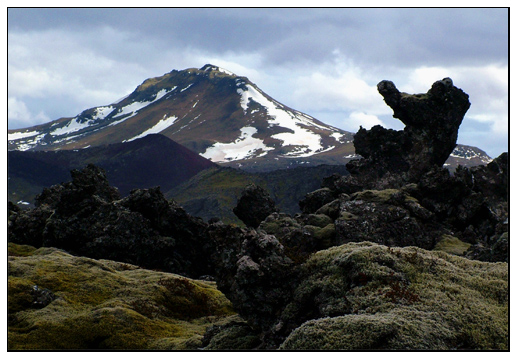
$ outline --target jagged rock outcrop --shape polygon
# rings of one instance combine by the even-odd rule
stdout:
[[[247,185],[238,201],[237,205],[233,210],[234,214],[248,226],[254,228],[258,227],[265,218],[272,213],[278,211],[273,200],[267,192],[261,187],[254,184]]]
[[[245,229],[219,223],[211,224],[209,232],[211,241],[215,247],[213,258],[218,287],[231,301],[235,309],[248,323],[254,329],[264,333],[268,331],[291,296],[294,283],[293,261],[284,252],[284,248],[275,236],[270,235],[250,229]]]
[[[352,175],[351,179],[357,179],[348,185],[372,189],[397,188],[407,183],[413,182],[429,170],[435,166],[441,167],[454,149],[456,145],[458,130],[465,114],[470,107],[469,96],[458,88],[454,86],[451,79],[446,78],[434,83],[429,91],[425,94],[410,95],[399,91],[391,81],[381,81],[378,85],[378,91],[383,97],[387,105],[391,107],[394,112],[393,116],[405,124],[404,131],[397,131],[375,126],[370,130],[360,129],[354,137],[354,145],[357,154],[362,155],[361,159],[351,161],[346,167]]]
[[[166,270],[194,277],[211,273],[210,263],[204,259],[207,257],[205,235],[207,224],[190,216],[178,205],[165,199],[159,188],[133,190],[128,197],[120,199],[117,189],[110,186],[103,170],[93,165],[89,165],[83,169],[72,171],[72,181],[47,188],[37,198],[37,208],[30,210],[22,211],[14,205],[10,205],[9,227],[9,240],[15,243],[28,244],[38,247],[44,246],[61,248],[76,254],[96,258],[104,258],[127,262],[149,268]]]
[[[333,175],[324,180],[320,190],[310,193],[300,203],[301,210],[305,213],[329,212],[335,221],[338,243],[366,240],[389,245],[415,245],[430,250],[441,236],[453,234],[462,241],[472,244],[482,244],[470,255],[480,258],[505,258],[504,252],[505,244],[499,238],[508,231],[508,157],[505,153],[487,165],[468,168],[459,166],[453,175],[442,166],[455,147],[459,126],[470,105],[467,94],[453,85],[451,79],[447,78],[433,84],[430,90],[425,94],[410,95],[399,91],[391,81],[383,81],[378,84],[378,89],[385,101],[394,111],[394,117],[400,119],[406,126],[402,132],[375,126],[370,130],[360,129],[354,137],[354,146],[361,159],[350,161],[347,166],[351,176]],[[373,196],[357,199],[358,193],[377,193],[399,190],[397,197],[372,200]],[[496,243],[495,255],[488,255]],[[410,201],[403,201],[404,196],[412,197]],[[349,197],[338,200],[339,195]]]

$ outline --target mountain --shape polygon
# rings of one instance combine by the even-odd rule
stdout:
[[[199,69],[174,70],[159,77],[147,79],[126,97],[112,104],[87,109],[73,118],[63,118],[44,124],[24,129],[8,131],[8,150],[73,150],[109,144],[131,142],[146,135],[160,133],[208,159],[222,165],[236,167],[251,171],[268,171],[283,168],[329,164],[341,165],[356,157],[353,144],[353,133],[327,125],[308,115],[284,105],[267,95],[246,77],[239,76],[219,67],[208,64]],[[475,158],[465,157],[464,164],[474,163]],[[458,155],[465,152],[460,144]]]
[[[464,145],[458,145],[453,151],[444,165],[449,168],[453,169],[460,165],[467,167],[479,166],[480,165],[485,165],[492,161],[492,158],[489,156],[482,150],[476,147]]]
[[[9,150],[43,150],[76,149],[113,143],[128,142],[152,133],[160,133],[215,162],[245,166],[256,161],[266,162],[279,161],[287,163],[294,161],[304,162],[305,158],[330,152],[342,154],[344,147],[347,155],[353,155],[352,133],[326,125],[307,115],[279,103],[266,94],[246,78],[212,65],[206,65],[200,69],[175,70],[160,77],[146,80],[127,97],[110,105],[91,108],[72,118],[63,118],[49,123],[18,131],[9,131]]]
[[[88,163],[96,164],[104,169],[110,182],[117,187],[123,196],[127,195],[133,188],[148,188],[159,186],[165,192],[187,180],[201,171],[210,168],[216,168],[217,165],[162,135],[154,134],[129,142],[104,145],[84,149],[52,151],[8,151],[8,198],[15,203],[33,203],[35,195],[39,194],[43,188],[70,180],[70,170],[84,167]]]

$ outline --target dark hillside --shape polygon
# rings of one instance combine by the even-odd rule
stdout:
[[[200,217],[206,220],[217,217],[225,222],[234,223],[241,223],[232,211],[247,184],[253,183],[262,187],[268,191],[275,202],[280,211],[290,214],[294,214],[300,211],[298,203],[308,193],[320,188],[324,178],[328,177],[334,174],[344,175],[348,173],[345,166],[322,165],[314,167],[297,167],[293,169],[278,170],[269,172],[251,173],[227,167],[211,168],[200,173],[165,194],[167,198],[173,199],[182,205],[189,214]]]
[[[218,167],[215,164],[162,135],[155,134],[129,142],[94,147],[78,150],[44,151],[8,151],[9,199],[14,202],[23,201],[33,203],[34,196],[46,187],[70,180],[69,170],[83,167],[90,162],[105,169],[109,180],[123,195],[127,195],[130,190],[137,188],[149,188],[158,186],[167,191],[207,168]]]

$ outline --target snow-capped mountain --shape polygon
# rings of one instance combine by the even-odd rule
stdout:
[[[174,70],[162,76],[146,80],[129,95],[115,103],[86,110],[72,118],[64,118],[34,127],[8,131],[8,150],[44,150],[77,149],[114,143],[129,142],[150,134],[162,134],[216,163],[253,170],[267,170],[301,165],[342,164],[355,157],[352,133],[327,125],[308,115],[283,105],[266,94],[248,79],[216,66],[206,65],[200,69],[192,68],[180,71]]]
[[[353,155],[353,134],[325,124],[308,115],[292,109],[274,100],[246,78],[212,65],[206,65],[200,69],[175,70],[162,76],[144,81],[133,93],[113,104],[89,109],[72,118],[64,118],[42,125],[22,130],[8,131],[9,150],[42,150],[75,149],[111,143],[132,141],[150,134],[160,133],[215,162],[224,163],[261,159],[276,160],[300,160],[331,151],[344,146],[349,150],[343,155]]]

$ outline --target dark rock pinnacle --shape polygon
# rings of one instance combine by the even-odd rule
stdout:
[[[362,155],[362,159],[351,161],[347,167],[353,175],[359,175],[370,183],[377,182],[379,187],[399,186],[415,180],[435,166],[441,167],[445,162],[456,146],[458,131],[464,116],[470,106],[468,95],[460,89],[454,86],[450,77],[435,82],[427,93],[410,95],[399,91],[393,82],[384,80],[378,84],[378,91],[383,97],[386,104],[393,109],[393,116],[406,125],[403,131],[398,131],[386,129],[380,126],[375,126],[370,130],[360,129],[354,137],[354,144],[357,154]]]

